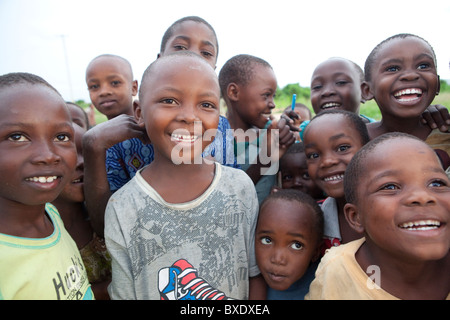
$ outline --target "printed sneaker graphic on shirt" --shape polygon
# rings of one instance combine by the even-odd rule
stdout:
[[[202,278],[198,277],[196,269],[187,261],[182,258],[174,263],[171,267],[163,268],[159,271],[158,277],[159,285],[159,289],[161,300],[224,300],[228,299],[224,293],[212,287]]]

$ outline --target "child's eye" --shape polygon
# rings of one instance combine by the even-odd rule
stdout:
[[[338,81],[335,83],[339,86],[342,86],[348,83],[348,81],[342,80]]]
[[[177,51],[187,50],[187,47],[186,47],[182,45],[174,45],[174,49]]]
[[[111,82],[112,86],[116,86],[120,85],[121,82],[116,80],[117,81],[113,81]]]
[[[283,182],[284,181],[289,181],[293,179],[293,176],[288,174],[284,175],[282,177]]]
[[[310,176],[308,172],[304,172],[302,175],[302,178],[305,180],[310,180]]]
[[[443,181],[441,180],[435,180],[433,181],[428,185],[431,187],[440,187],[448,185]]]
[[[206,102],[205,102],[201,104],[202,107],[208,109],[216,109],[216,106],[214,104]]]
[[[19,133],[15,133],[15,134],[10,135],[8,139],[11,141],[19,142],[23,142],[28,141],[30,140],[24,136],[25,135]]]
[[[70,135],[66,134],[58,134],[55,139],[55,141],[64,142],[70,141]]]
[[[320,154],[312,152],[310,153],[306,153],[306,158],[312,160],[316,159],[320,156],[318,155]]]
[[[304,247],[303,246],[300,242],[294,242],[291,246],[292,249],[296,250],[300,250]]]
[[[427,63],[424,63],[420,64],[417,68],[417,69],[422,70],[430,68],[430,64]]]
[[[380,189],[381,190],[396,190],[400,188],[396,185],[392,183],[386,183],[388,184],[384,184]]]
[[[265,237],[261,238],[261,243],[265,245],[268,245],[272,243],[271,239],[268,237]]]
[[[213,57],[214,55],[210,52],[206,51],[202,51],[201,54],[204,56],[210,58],[208,57]]]
[[[349,145],[342,145],[338,146],[337,150],[340,152],[344,152],[351,148],[351,146]]]
[[[87,87],[89,88],[88,89],[89,91],[98,89],[100,87],[97,85],[91,85]]]
[[[386,68],[386,71],[391,72],[395,72],[400,70],[401,69],[397,66],[390,66]]]
[[[166,99],[162,99],[160,102],[164,104],[175,104],[175,99],[169,98],[164,98]]]

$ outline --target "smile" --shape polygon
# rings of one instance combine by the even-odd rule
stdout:
[[[405,102],[413,101],[421,97],[422,93],[422,90],[418,88],[410,88],[406,89],[403,89],[398,91],[394,93],[394,97],[400,101]]]
[[[333,102],[329,102],[331,103],[327,103],[321,106],[322,109],[327,109],[336,108],[340,107],[341,104]]]
[[[199,138],[199,136],[193,135],[186,135],[172,134],[171,136],[171,140],[177,142],[193,143],[194,142]]]
[[[46,176],[41,176],[39,177],[34,177],[26,178],[26,181],[38,182],[41,183],[51,183],[58,178],[56,177],[58,176],[52,176],[44,177]]]
[[[326,182],[335,181],[339,181],[344,179],[344,174],[337,174],[339,175],[328,176],[330,177],[325,177],[323,180]]]
[[[399,227],[403,229],[420,231],[421,230],[430,230],[439,228],[442,224],[438,221],[434,220],[419,220],[421,221],[408,222],[400,224]]]

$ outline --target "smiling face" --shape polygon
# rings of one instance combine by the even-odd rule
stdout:
[[[172,55],[163,57],[157,60],[141,85],[140,104],[136,111],[140,123],[145,124],[148,135],[158,154],[155,158],[155,161],[166,159],[172,162],[196,163],[204,149],[209,145],[217,130],[219,119],[219,113],[220,91],[216,74],[208,63],[197,56]],[[174,155],[180,156],[179,160],[173,159]]]
[[[326,114],[312,121],[306,128],[304,135],[305,152],[307,159],[308,171],[310,176],[318,187],[324,191],[329,196],[336,198],[344,198],[343,179],[346,168],[353,156],[363,145],[361,135],[357,130],[345,116],[338,114]]]
[[[76,165],[76,152],[73,138],[74,132],[69,112],[62,98],[52,90],[42,85],[19,85],[0,90],[0,147],[0,174],[2,181],[0,188],[0,198],[2,209],[9,205],[20,203],[26,205],[40,205],[54,200],[69,180]]]
[[[424,142],[403,138],[383,142],[377,146],[365,161],[363,172],[358,184],[357,193],[357,205],[347,205],[351,208],[356,208],[360,227],[359,231],[365,233],[369,245],[376,249],[378,253],[382,252],[409,262],[414,261],[437,260],[447,256],[450,246],[450,182],[442,168],[436,155]]]
[[[384,44],[375,56],[371,69],[371,79],[363,87],[363,91],[366,97],[370,98],[374,97],[384,118],[388,116],[398,118],[419,117],[428,106],[430,105],[439,89],[439,78],[437,74],[436,65],[433,52],[429,45],[421,39],[414,37],[408,37],[403,39],[394,39]]]
[[[314,213],[312,209],[298,201],[282,199],[272,199],[262,206],[259,216],[256,232],[255,248],[257,263],[262,274],[267,284],[272,288],[276,290],[286,290],[295,282],[303,276],[311,262],[317,257],[318,251],[318,235],[313,232],[317,229],[314,225]]]
[[[316,114],[328,109],[340,109],[359,114],[359,110],[361,98],[361,76],[353,63],[347,60],[338,58],[333,58],[321,63],[314,71],[311,82],[311,104]]]
[[[137,93],[137,82],[132,80],[132,73],[129,65],[123,60],[117,57],[106,56],[102,56],[93,60],[89,65],[86,72],[86,82],[88,87],[90,98],[97,110],[103,114],[109,119],[111,119],[121,114],[133,114],[132,104],[133,98]]]
[[[252,128],[250,127],[264,128],[270,116],[273,109],[275,108],[274,99],[277,88],[277,82],[275,74],[271,67],[266,66],[255,63],[254,65],[253,76],[249,83],[245,85],[238,85],[238,103],[236,106],[236,112],[239,116],[241,124],[237,127],[245,130]]]

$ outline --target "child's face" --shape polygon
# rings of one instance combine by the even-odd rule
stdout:
[[[353,156],[362,146],[362,144],[359,132],[352,126],[345,116],[337,114],[323,115],[309,124],[306,128],[304,136],[305,153],[307,158],[308,171],[315,184],[325,192],[329,196],[336,198],[344,198],[343,179],[346,168]]]
[[[154,66],[154,71],[143,85],[143,93],[137,112],[140,123],[144,123],[149,137],[156,151],[172,162],[172,150],[183,159],[183,163],[195,163],[194,159],[199,159],[203,151],[211,142],[217,130],[219,119],[219,113],[220,91],[217,76],[212,68],[198,59],[182,57],[178,58],[167,60]]]
[[[76,164],[76,152],[74,140],[74,132],[69,112],[62,98],[52,90],[42,85],[21,85],[0,90],[0,155],[0,173],[2,177],[0,201],[6,204],[40,205],[54,200],[70,179]]]
[[[314,71],[311,82],[311,104],[316,114],[328,109],[340,109],[359,114],[359,110],[361,99],[361,81],[360,76],[355,67],[351,62],[343,59],[330,59],[320,64]]]
[[[375,58],[371,68],[372,72],[371,80],[363,86],[363,90],[369,99],[373,96],[385,118],[386,114],[396,118],[419,117],[426,108],[430,105],[439,89],[439,80],[431,48],[423,40],[413,37],[409,37],[404,39],[395,39],[386,43],[379,51]]]
[[[315,199],[320,199],[324,196],[322,190],[315,185],[314,181],[310,178],[306,161],[306,156],[303,151],[300,153],[288,153],[284,155],[280,161],[280,169],[283,189],[296,189],[304,192],[310,195]]]
[[[216,67],[217,55],[217,40],[214,34],[210,28],[204,24],[194,21],[185,21],[175,26],[172,36],[167,42],[163,53],[165,54],[178,51],[186,50],[194,52],[198,54],[202,57],[214,68]]]
[[[84,197],[84,160],[82,150],[82,140],[83,136],[87,129],[77,124],[80,123],[86,127],[86,118],[82,113],[83,111],[79,108],[70,104],[68,104],[69,109],[72,117],[74,132],[75,142],[77,153],[77,159],[75,171],[74,171],[70,180],[66,185],[61,193],[58,198],[60,198],[66,201],[76,203],[83,202],[85,198]]]
[[[256,231],[255,248],[257,263],[260,270],[267,284],[272,288],[276,290],[286,290],[295,282],[302,277],[311,262],[317,258],[319,240],[314,228],[312,209],[296,201],[289,201],[282,199],[273,199],[263,205],[260,212]]]
[[[274,72],[270,67],[258,65],[255,65],[254,70],[254,77],[246,86],[239,86],[238,100],[239,100],[236,110],[243,123],[247,124],[248,128],[241,128],[245,130],[252,127],[264,128],[270,116],[272,111],[275,107],[274,98],[277,88],[277,81]]]
[[[91,62],[86,73],[86,79],[91,101],[99,112],[105,115],[109,120],[121,114],[133,114],[133,107],[132,109],[133,98],[137,93],[137,82],[133,80],[129,68],[125,62],[120,59],[112,57],[101,57]]]
[[[450,246],[450,183],[437,158],[436,154],[423,143],[409,139],[396,139],[384,143],[378,146],[366,161],[364,174],[360,181],[357,193],[357,210],[367,241],[383,251],[393,255],[400,255],[404,261],[435,260],[447,256]]]

